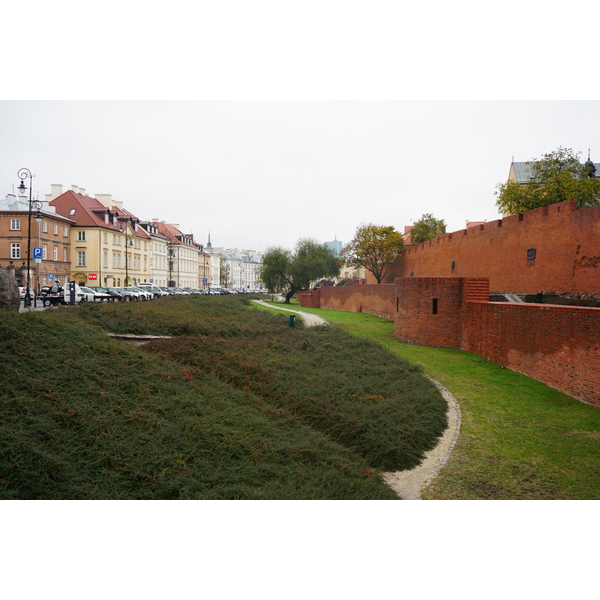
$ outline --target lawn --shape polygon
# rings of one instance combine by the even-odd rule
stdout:
[[[315,309],[301,309],[323,316],[330,323],[356,335],[375,341],[397,356],[419,366],[453,393],[460,405],[462,416],[460,437],[449,462],[421,496],[427,499],[600,499],[600,409],[585,404],[528,377],[508,370],[473,354],[457,350],[425,347],[402,343],[394,337],[394,324],[373,315]]]

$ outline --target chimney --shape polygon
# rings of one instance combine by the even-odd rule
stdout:
[[[45,194],[45,198],[46,202],[49,202],[61,195],[62,195],[63,191],[62,190],[62,184],[51,184],[51,193],[49,194]]]
[[[112,200],[112,194],[95,194],[95,199],[99,201],[101,204],[107,208],[111,208],[113,203]]]
[[[85,194],[86,190],[86,189],[81,187],[79,189],[79,193],[82,195],[87,195]]]
[[[79,193],[79,191],[78,186],[74,185],[72,185],[71,188],[73,192],[78,193]]]

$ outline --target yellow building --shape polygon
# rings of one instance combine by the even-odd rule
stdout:
[[[85,190],[73,185],[71,190],[62,193],[62,185],[53,185],[51,194],[45,196],[48,202],[56,208],[56,212],[74,221],[71,227],[71,279],[82,285],[116,287],[133,285],[150,280],[150,236],[139,224],[139,219],[124,209],[121,202],[113,201],[111,194],[97,194],[94,199],[86,195]]]

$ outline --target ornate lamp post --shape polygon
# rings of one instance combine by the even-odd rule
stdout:
[[[36,207],[37,211],[35,218],[38,222],[42,220],[42,216],[40,212],[42,205],[41,203],[32,199],[32,180],[34,176],[31,171],[25,168],[23,168],[18,171],[18,178],[22,180],[18,188],[21,197],[25,197],[26,188],[24,181],[26,179],[30,179],[29,194],[28,227],[27,265],[26,288],[26,294],[24,300],[24,307],[31,307],[30,286],[30,266],[31,244],[31,225],[32,209]]]
[[[172,243],[168,241],[167,245],[168,251],[168,258],[169,276],[168,287],[175,287],[175,283],[173,280],[173,259],[175,254]]]
[[[120,232],[122,233],[124,232],[126,236],[125,265],[126,274],[125,283],[125,287],[129,287],[128,279],[129,281],[128,274],[128,249],[129,245],[128,228],[126,224],[125,228],[124,230],[122,223],[120,225]]]

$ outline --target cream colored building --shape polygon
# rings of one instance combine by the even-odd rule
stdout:
[[[140,226],[139,219],[124,209],[122,202],[113,200],[111,194],[97,194],[95,198],[86,195],[85,189],[74,186],[63,194],[61,185],[52,184],[52,193],[46,195],[46,199],[56,212],[74,221],[70,231],[71,239],[71,279],[82,285],[116,287],[133,285],[150,280],[150,234]]]

